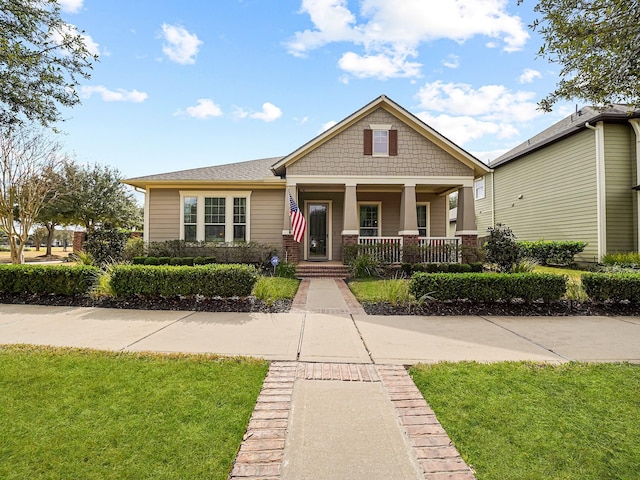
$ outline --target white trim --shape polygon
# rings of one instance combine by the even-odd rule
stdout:
[[[304,237],[304,260],[307,261],[309,257],[309,226],[310,218],[309,209],[309,205],[314,204],[328,204],[326,223],[328,241],[326,246],[327,250],[326,255],[328,261],[332,261],[333,238],[332,240],[333,233],[332,226],[333,228],[332,215],[332,200],[304,200],[304,210],[307,221],[307,226]]]
[[[455,236],[470,235],[478,235],[478,231],[476,230],[461,230],[455,232]]]
[[[406,236],[410,235],[415,236],[419,236],[419,230],[404,230],[398,232],[398,236]]]
[[[184,198],[193,197],[197,198],[197,210],[196,241],[204,241],[205,237],[205,225],[204,221],[205,217],[204,198],[225,198],[225,242],[230,243],[234,242],[233,233],[234,222],[233,221],[234,211],[233,198],[246,198],[246,236],[245,240],[247,243],[251,241],[250,230],[250,221],[251,203],[250,199],[252,191],[202,190],[198,191],[180,190],[180,239],[184,239]]]
[[[430,202],[416,202],[416,207],[417,207],[421,205],[425,205],[427,207],[426,210],[426,216],[427,214],[426,223],[426,237],[430,237],[431,214],[430,207]],[[446,230],[448,234],[448,214],[447,216],[447,226]],[[447,208],[448,206],[448,198],[446,202],[445,201]],[[418,235],[419,233],[419,227],[418,229]],[[417,217],[417,213],[416,211],[416,215]]]
[[[604,127],[604,123],[601,121],[596,123],[595,132],[596,187],[597,189],[597,217],[598,245],[597,252],[598,262],[607,251],[606,240],[606,189],[605,176]]]
[[[392,124],[370,124],[369,126],[371,130],[377,130],[388,131],[392,129]]]
[[[298,176],[290,175],[287,178],[289,184],[327,184],[352,185],[354,182],[359,185],[366,184],[379,185],[456,185],[458,188],[463,187],[473,187],[474,181],[474,177],[470,176],[412,176],[408,177],[402,176],[389,176],[367,175],[362,176],[352,175],[302,175]]]
[[[382,201],[357,201],[358,217],[358,225],[359,227],[358,234],[360,237],[360,230],[361,226],[360,217],[360,209],[361,205],[376,205],[378,208],[378,225],[377,229],[378,231],[376,237],[382,237]]]
[[[485,177],[483,176],[473,181],[475,182],[474,183],[474,200],[480,200],[486,198],[486,184]],[[478,191],[478,185],[479,185],[482,184],[482,196],[479,196]]]
[[[150,208],[150,194],[151,188],[145,190],[144,210],[143,217],[143,242],[148,244],[150,237],[150,230],[149,232],[150,224],[149,214]]]
[[[359,235],[359,230],[342,230],[341,235]]]
[[[629,121],[634,131],[636,139],[636,185],[640,185],[640,119],[630,119]],[[637,226],[637,251],[640,251],[640,190],[636,192]]]

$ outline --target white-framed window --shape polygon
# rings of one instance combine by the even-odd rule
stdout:
[[[416,204],[417,222],[418,227],[419,237],[428,237],[430,233],[429,223],[430,211],[430,202],[420,202]]]
[[[485,197],[485,177],[482,177],[474,181],[474,198],[477,200],[486,198]]]
[[[368,203],[363,202],[358,204],[359,206],[359,235],[365,237],[377,237],[381,236],[382,229],[381,228],[381,202],[374,202]]]
[[[389,130],[373,130],[373,156],[387,156],[389,152]]]
[[[250,242],[250,200],[251,192],[197,191],[180,191],[181,215],[181,227],[180,238],[189,241],[224,242],[228,243],[235,242]]]

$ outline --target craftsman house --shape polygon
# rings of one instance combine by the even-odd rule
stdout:
[[[510,227],[519,240],[564,240],[583,241],[588,243],[584,252],[575,258],[580,261],[592,263],[599,261],[605,253],[640,251],[640,212],[638,208],[640,193],[640,110],[631,111],[628,106],[618,105],[602,110],[586,107],[576,112],[491,162],[492,172],[476,179],[474,190],[478,227],[481,236],[485,235],[488,227],[501,223]]]
[[[490,173],[488,167],[387,97],[381,96],[286,156],[200,168],[128,179],[127,183],[145,191],[144,239],[148,242],[182,239],[189,241],[224,242],[257,242],[275,245],[289,262],[343,260],[343,245],[387,243],[395,261],[401,261],[403,248],[408,245],[476,245],[477,239],[473,190],[474,180]],[[308,223],[302,243],[294,242],[289,214],[289,193],[297,203]],[[449,236],[449,194],[458,191],[459,198],[455,236]],[[424,259],[436,261],[460,261],[459,256],[442,259]]]

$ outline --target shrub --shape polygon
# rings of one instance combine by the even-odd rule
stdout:
[[[427,269],[426,268],[425,264],[419,263],[413,265],[413,272],[423,272]]]
[[[123,255],[123,260],[127,261],[131,261],[135,258],[140,257],[144,255],[144,242],[142,238],[138,236],[139,237],[132,237],[127,240],[125,244]]]
[[[484,267],[482,262],[474,262],[470,264],[471,270],[471,272],[478,273],[484,272],[483,271]]]
[[[91,255],[98,266],[104,266],[109,264],[122,262],[124,259],[125,246],[130,235],[130,231],[102,228],[89,233],[83,247],[84,251]]]
[[[614,265],[619,266],[625,268],[640,268],[640,253],[634,252],[629,253],[615,253],[605,254],[602,259],[602,262],[606,265]]]
[[[217,265],[193,266],[192,267],[176,266],[122,265],[113,267],[111,282],[114,291],[118,297],[129,297],[137,295],[167,297],[201,295],[207,297],[222,297],[249,296],[258,277],[256,267],[245,265]]]
[[[519,274],[492,274],[474,273],[454,274],[434,273],[436,274],[415,273],[410,282],[410,291],[417,299],[427,295],[437,300],[468,300],[478,302],[489,302],[501,300],[508,301],[519,299],[530,301],[541,299],[545,301],[552,301],[560,299],[564,295],[566,288],[566,277],[560,275],[523,273]]]
[[[74,266],[60,265],[10,265],[0,265],[0,291],[6,293],[20,294],[24,293],[33,294],[50,294],[70,296],[86,294],[91,288],[100,270],[96,267],[81,265]]]
[[[486,253],[486,258],[488,262],[495,264],[500,272],[506,272],[510,271],[514,263],[518,262],[519,256],[519,249],[516,242],[516,238],[511,229],[501,224],[497,224],[495,228],[488,228],[489,236],[487,241],[483,247]]]
[[[134,257],[131,262],[135,265],[140,265],[145,264],[147,257],[141,256],[136,256],[138,257]]]
[[[404,275],[406,276],[410,276],[413,272],[413,268],[411,263],[407,263],[405,262],[401,264],[400,268]]]
[[[539,240],[534,242],[530,241],[520,241],[516,242],[521,256],[533,259],[542,264],[568,265],[572,263],[576,254],[583,252],[587,244],[586,242],[570,241],[549,241]]]
[[[291,262],[280,262],[276,267],[275,272],[276,276],[280,277],[293,279],[296,275],[297,265]]]
[[[158,257],[158,265],[169,265],[172,257],[166,256],[162,257]]]
[[[159,262],[157,257],[149,256],[144,261],[144,265],[148,265],[152,266],[159,265]]]
[[[524,258],[513,264],[510,273],[530,273],[534,271],[538,263],[535,259],[528,258]]]
[[[182,265],[182,258],[180,257],[170,257],[169,260],[168,264],[173,266]]]
[[[468,264],[454,263],[452,263],[448,265],[448,269],[450,273],[469,273],[473,270],[471,270],[471,266]]]
[[[351,277],[354,278],[379,277],[383,275],[382,268],[380,262],[368,254],[364,254],[357,257],[349,263],[349,269]]]
[[[216,258],[214,257],[204,257],[201,256],[193,258],[192,264],[195,265],[206,265],[216,263]]]
[[[634,273],[586,273],[581,276],[583,287],[588,297],[596,301],[604,301],[609,300],[618,302],[621,301],[628,301],[634,304],[640,303],[640,274]]]
[[[244,263],[258,265],[263,265],[276,253],[277,249],[273,246],[254,242],[223,243],[219,242],[186,242],[183,240],[173,240],[162,242],[150,242],[147,246],[147,253],[149,256],[164,257],[211,257],[216,258],[216,263]]]

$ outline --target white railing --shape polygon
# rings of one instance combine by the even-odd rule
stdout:
[[[418,241],[420,262],[425,263],[461,263],[462,259],[461,250],[460,238],[456,237],[419,237]]]
[[[403,241],[402,237],[364,237],[360,236],[358,242],[363,247],[359,249],[361,254],[368,254],[373,258],[384,263],[400,263],[402,260],[402,249]]]

